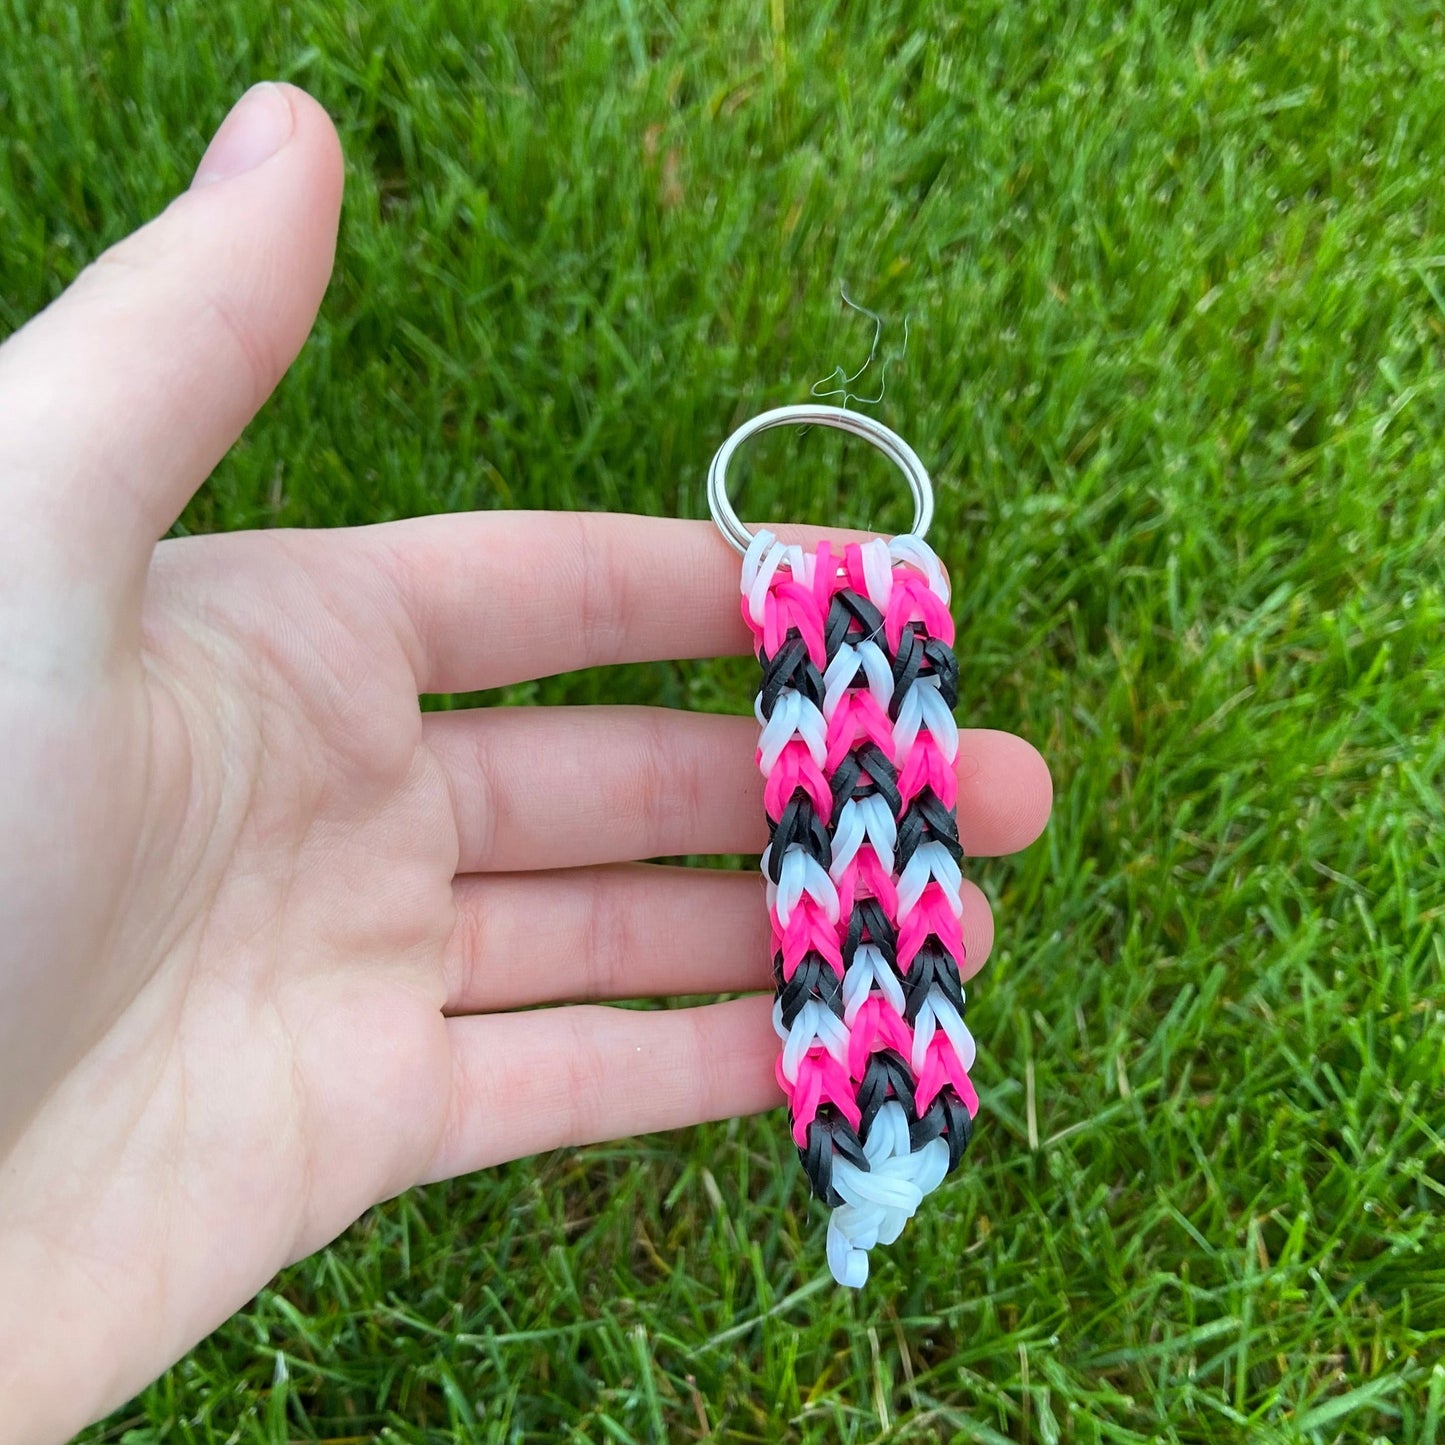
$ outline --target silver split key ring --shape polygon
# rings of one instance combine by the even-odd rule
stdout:
[[[759,414],[736,429],[717,451],[708,470],[707,493],[711,516],[727,540],[739,552],[745,555],[754,535],[740,520],[726,492],[726,470],[738,448],[754,435],[776,427],[818,425],[836,429],[864,439],[885,455],[903,472],[916,507],[910,534],[923,539],[931,523],[933,512],[933,493],[929,474],[916,453],[898,434],[874,418],[841,408],[816,404],[802,404],[781,407]]]

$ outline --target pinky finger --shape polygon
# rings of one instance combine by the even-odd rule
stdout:
[[[695,1008],[643,1011],[584,1005],[511,1014],[456,1017],[446,1021],[453,1065],[448,1121],[422,1182],[451,1177],[551,1149],[599,1142],[767,1110],[784,1101],[773,1073],[779,1045],[771,1023],[771,998],[757,996]]]

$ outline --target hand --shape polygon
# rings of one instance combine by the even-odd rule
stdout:
[[[296,89],[266,86],[248,94],[213,143],[188,194],[89,269],[60,300],[0,349],[0,1243],[0,1440],[56,1440],[125,1399],[254,1294],[279,1267],[329,1242],[368,1206],[410,1186],[538,1151],[763,1109],[777,1102],[768,996],[684,1010],[620,1011],[574,1001],[770,988],[766,912],[756,876],[627,864],[654,856],[760,850],[764,839],[753,720],[630,708],[495,709],[422,715],[418,694],[487,688],[591,664],[745,652],[734,557],[708,524],[610,516],[463,514],[351,531],[158,539],[275,384],[307,335],[331,268],[343,172],[336,138],[322,110]],[[1009,852],[1036,837],[1050,809],[1049,775],[1031,747],[1004,733],[964,733],[959,823],[969,854]],[[993,928],[984,898],[971,886],[965,900],[970,971],[987,955]]]

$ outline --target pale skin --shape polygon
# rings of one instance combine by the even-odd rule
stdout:
[[[593,664],[744,653],[750,644],[737,612],[737,559],[709,523],[558,513],[452,515],[342,532],[259,532],[158,542],[273,388],[307,337],[332,267],[343,173],[335,132],[316,103],[289,86],[251,91],[212,142],[192,188],[0,348],[0,1269],[0,1442],[57,1442],[127,1398],[244,1303],[283,1265],[326,1245],[371,1205],[410,1187],[542,1151],[775,1107],[766,909],[755,875],[639,864],[648,857],[758,851],[765,840],[753,720],[636,708],[482,710],[423,715],[419,695],[486,688]],[[959,831],[970,856],[1002,855],[1030,844],[1048,820],[1050,776],[1034,748],[1005,732],[963,731]],[[966,975],[981,967],[994,938],[987,901],[971,883],[965,892]],[[682,1010],[614,1010],[607,1000],[752,991],[742,999]]]

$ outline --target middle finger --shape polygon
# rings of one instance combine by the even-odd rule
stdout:
[[[425,738],[448,780],[459,840],[458,874],[556,868],[694,854],[759,853],[767,842],[762,780],[755,761],[758,728],[753,718],[646,707],[593,706],[477,709],[427,714],[423,722]],[[963,728],[957,756],[959,837],[966,855],[993,856],[1014,852],[1035,840],[1047,820],[1052,795],[1046,768],[1032,746],[1010,733]]]

